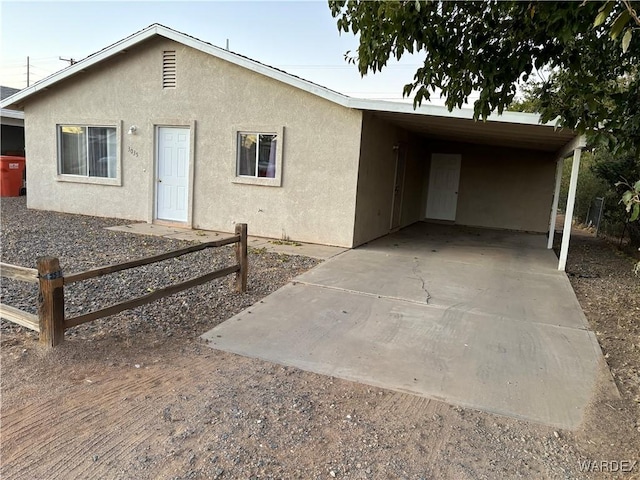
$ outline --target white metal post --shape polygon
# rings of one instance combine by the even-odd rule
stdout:
[[[577,184],[582,148],[579,147],[574,149],[572,167],[565,216],[560,253],[559,259],[558,270],[563,271],[565,270],[568,253],[574,207],[575,203],[575,197],[577,188]]]
[[[564,159],[560,157],[557,161],[556,176],[555,181],[556,179],[553,201],[551,213],[547,248],[550,249],[553,247],[554,236],[557,218],[557,213],[562,176]]]

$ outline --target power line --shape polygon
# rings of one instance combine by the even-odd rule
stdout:
[[[48,56],[46,57],[29,57],[33,60],[43,60],[58,59],[58,57],[56,56]],[[16,61],[21,61],[25,58],[23,57],[5,57],[5,60]]]
[[[25,64],[23,60],[22,62],[18,62],[6,63],[0,64],[4,67],[2,68],[24,68]]]
[[[33,72],[33,69],[39,70],[45,72],[50,72],[51,70],[50,68],[42,67],[38,65],[31,64],[30,67],[30,68]]]
[[[326,69],[349,69],[354,70],[357,68],[353,65],[344,65],[328,64],[324,65],[320,64],[295,64],[287,65],[277,64],[273,67],[280,68],[309,68],[313,69],[317,68]],[[383,68],[387,69],[402,68],[407,68],[414,69],[419,67],[423,65],[415,64],[417,65],[388,65]]]

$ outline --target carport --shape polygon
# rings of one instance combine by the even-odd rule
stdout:
[[[412,104],[390,103],[381,108],[382,103],[362,100],[354,106],[364,111],[353,245],[359,245],[422,220],[451,224],[542,233],[548,233],[547,248],[552,248],[557,212],[563,161],[572,156],[573,165],[566,210],[566,217],[558,268],[565,269],[581,151],[585,146],[584,138],[573,131],[557,128],[552,124],[540,124],[538,116],[526,113],[512,112],[490,117],[486,122],[474,122],[472,110],[457,110],[450,112],[444,107],[426,106],[414,111]]]
[[[588,325],[565,273],[557,270],[557,257],[547,247],[546,236],[421,222],[358,248],[342,253],[306,273],[260,302],[203,335],[210,347],[336,377],[565,428],[578,426],[592,394],[602,356],[598,344]]]

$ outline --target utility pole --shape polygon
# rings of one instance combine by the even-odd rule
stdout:
[[[27,87],[31,86],[30,85],[30,65],[29,56],[27,56]]]

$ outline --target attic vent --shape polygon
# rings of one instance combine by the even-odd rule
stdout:
[[[162,75],[163,89],[172,88],[176,88],[176,53],[175,49],[170,51],[163,51],[163,68]]]

